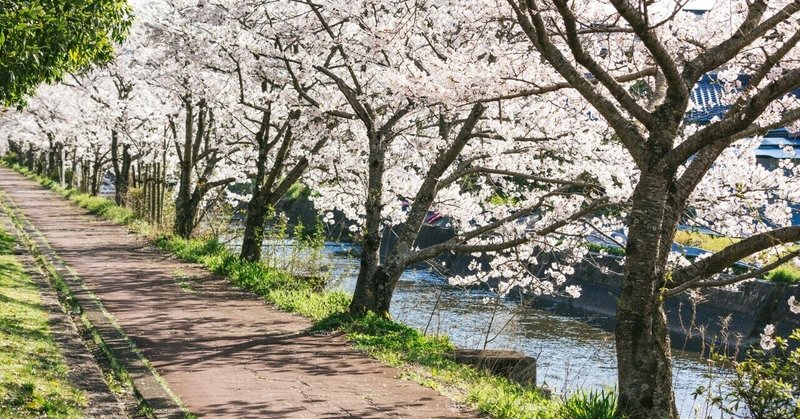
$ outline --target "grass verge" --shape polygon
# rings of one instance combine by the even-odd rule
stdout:
[[[378,316],[352,318],[346,313],[351,298],[343,292],[322,290],[317,281],[298,278],[270,268],[262,263],[242,262],[215,238],[187,240],[160,232],[135,216],[132,211],[116,206],[112,201],[65,189],[53,181],[30,173],[20,166],[10,165],[14,169],[61,194],[92,213],[111,221],[127,226],[135,232],[150,239],[156,246],[171,253],[182,260],[203,264],[213,272],[226,277],[236,286],[253,292],[283,310],[300,314],[315,320],[314,331],[340,332],[345,334],[356,348],[381,361],[400,369],[404,377],[435,389],[457,401],[498,418],[551,418],[560,416],[561,402],[545,398],[540,391],[447,359],[445,355],[454,347],[446,338],[425,336],[415,329]]]
[[[675,242],[689,246],[695,246],[713,252],[718,252],[742,239],[728,237],[716,236],[690,231],[677,231],[675,238]],[[792,262],[788,262],[765,274],[763,278],[774,282],[789,283],[800,283],[800,268]]]
[[[68,382],[68,368],[50,331],[46,309],[42,306],[37,286],[23,271],[22,266],[10,253],[14,241],[0,226],[0,417],[80,417],[87,400],[82,392]]]
[[[140,417],[149,419],[156,417],[154,410],[138,391],[134,382],[123,363],[117,359],[115,352],[109,348],[103,335],[96,327],[73,294],[71,289],[66,280],[58,271],[53,262],[64,263],[58,256],[54,256],[55,260],[48,260],[35,240],[26,232],[22,219],[0,199],[0,210],[4,210],[10,217],[11,222],[15,225],[19,234],[18,239],[28,247],[36,262],[49,279],[51,286],[56,293],[62,307],[72,318],[76,325],[83,341],[92,352],[102,371],[110,390],[119,397],[130,398],[135,405],[128,406],[129,414],[133,413],[135,417]],[[187,410],[155,371],[146,358],[141,355],[110,314],[101,307],[102,314],[111,322],[111,326],[120,331],[119,335],[111,338],[116,340],[121,337],[128,342],[132,349],[139,357],[144,367],[150,370],[170,396],[178,404],[182,411],[182,417],[186,419],[192,419],[197,417]],[[89,298],[96,300],[95,296],[90,292]],[[1,190],[0,198],[3,198]]]

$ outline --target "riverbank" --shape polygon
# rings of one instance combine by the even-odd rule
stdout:
[[[800,315],[791,312],[785,302],[793,296],[800,301],[800,283],[756,279],[742,283],[736,287],[704,289],[694,293],[687,292],[666,300],[665,305],[670,327],[672,348],[708,354],[709,349],[731,355],[743,356],[747,348],[757,344],[765,325],[772,324],[779,336],[787,336],[800,326]],[[614,330],[616,305],[622,286],[623,258],[612,254],[590,251],[586,259],[577,264],[574,271],[566,276],[566,280],[561,289],[571,285],[579,286],[582,290],[580,298],[574,298],[562,292],[551,295],[535,295],[523,288],[513,287],[507,291],[507,296],[552,312],[583,318],[592,318],[592,323],[608,330]],[[436,259],[438,269],[448,276],[474,274],[478,271],[469,268],[476,266],[480,269],[488,265],[488,255],[475,256],[471,254],[447,253]],[[283,201],[281,210],[288,214],[290,222],[310,223],[317,217],[312,203],[302,195]],[[415,246],[422,248],[441,243],[453,237],[454,231],[438,225],[423,225]],[[551,267],[557,255],[544,255],[539,258],[536,269],[539,276]],[[336,222],[331,235],[338,237],[347,234],[346,221],[335,216]],[[469,286],[495,291],[500,288],[497,278],[491,278],[484,282]],[[395,235],[387,230],[381,251],[386,255],[392,248]]]

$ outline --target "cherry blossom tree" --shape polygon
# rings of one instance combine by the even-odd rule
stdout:
[[[310,167],[311,156],[320,154],[332,136],[336,136],[338,124],[320,108],[320,102],[311,97],[322,94],[319,90],[312,92],[297,81],[300,69],[285,60],[285,51],[294,47],[292,30],[296,23],[293,18],[298,7],[288,2],[255,2],[247,3],[228,1],[204,5],[204,20],[193,19],[191,24],[198,36],[206,37],[210,48],[206,49],[206,67],[231,78],[237,96],[226,107],[229,113],[235,114],[237,144],[242,145],[244,161],[240,166],[252,183],[252,190],[248,202],[242,241],[241,258],[250,261],[260,260],[265,224],[269,208],[274,208],[292,185],[298,182]]]
[[[797,199],[797,193],[780,180],[762,189],[751,183],[717,184],[717,191],[707,185],[720,170],[757,170],[752,166],[738,166],[725,164],[738,151],[747,150],[739,140],[765,134],[772,129],[797,122],[800,112],[797,97],[791,93],[800,86],[797,23],[800,1],[733,1],[720,3],[703,15],[682,11],[683,2],[635,2],[611,0],[602,2],[508,0],[520,28],[541,56],[608,124],[636,167],[637,184],[631,196],[623,289],[618,302],[616,334],[621,412],[630,418],[677,417],[673,393],[669,338],[663,299],[689,289],[732,284],[758,275],[797,256],[797,250],[783,250],[774,261],[751,273],[720,278],[719,274],[740,259],[799,240],[800,227],[787,225],[787,199]],[[710,209],[725,207],[737,211],[732,228],[748,236],[709,257],[676,268],[667,265],[677,225],[690,207],[702,200],[701,216],[711,213]],[[722,87],[718,104],[723,111],[703,126],[688,116],[701,99],[695,94],[694,85],[710,71]],[[657,71],[641,83],[620,83],[618,76],[652,67]],[[770,216],[780,214],[767,224],[761,208],[767,203],[779,210],[766,210]],[[749,178],[737,171],[733,177]],[[718,219],[706,217],[719,227]]]
[[[477,2],[471,6],[404,2],[376,7],[372,2],[306,2],[305,20],[297,20],[295,47],[286,53],[287,64],[303,70],[294,85],[332,89],[325,111],[348,122],[348,135],[333,144],[333,154],[311,174],[317,208],[339,210],[352,220],[361,238],[361,264],[350,313],[360,316],[370,311],[387,316],[394,288],[404,269],[450,252],[496,254],[486,276],[500,275],[540,292],[552,292],[564,277],[545,278],[534,275],[529,268],[541,251],[559,246],[577,256],[585,249],[567,249],[570,240],[555,239],[554,233],[578,235],[585,233],[584,218],[619,201],[629,186],[625,162],[576,165],[562,164],[571,158],[585,163],[613,158],[614,143],[602,144],[603,136],[586,137],[581,145],[571,141],[572,132],[544,128],[557,119],[595,126],[589,115],[566,112],[561,104],[535,96],[548,90],[534,91],[510,80],[538,71],[527,44],[516,41],[517,50],[509,51],[502,48],[508,25],[501,27],[502,11],[495,2]],[[446,214],[457,234],[449,241],[419,249],[415,243],[430,210]],[[539,121],[522,121],[521,114],[538,111],[542,117]],[[553,157],[567,144],[576,146],[568,156]],[[498,192],[508,198],[498,205],[490,199]],[[394,243],[389,253],[382,256],[381,251],[391,239]],[[617,174],[597,169],[615,166]]]
[[[201,217],[205,201],[232,182],[252,182],[241,258],[258,261],[267,206],[275,205],[292,184],[301,180],[310,186],[315,207],[330,221],[334,210],[348,218],[361,247],[360,268],[350,313],[388,315],[392,294],[404,269],[451,252],[491,256],[488,263],[450,281],[465,283],[500,279],[500,293],[516,285],[537,293],[559,292],[570,266],[587,252],[586,236],[625,227],[628,233],[623,290],[618,305],[616,338],[621,409],[628,417],[675,417],[669,338],[663,299],[691,290],[732,285],[758,276],[799,255],[791,243],[800,240],[800,228],[790,226],[790,203],[800,201],[798,167],[786,162],[773,171],[757,166],[752,152],[764,134],[781,126],[796,130],[800,109],[795,91],[800,85],[797,24],[800,1],[720,1],[706,13],[689,12],[681,1],[485,0],[469,2],[272,0],[261,2],[171,0],[133,3],[140,18],[113,66],[41,91],[26,113],[0,118],[4,133],[33,165],[39,150],[42,170],[82,162],[96,194],[100,176],[110,162],[121,194],[129,174],[134,183],[141,164],[160,163],[159,175],[177,183],[175,233],[189,238]],[[741,239],[714,255],[690,262],[671,250],[678,223],[689,221]],[[443,215],[454,236],[441,243],[421,246],[419,234],[431,214]],[[762,267],[736,276],[726,269],[743,258],[759,259]],[[543,267],[536,265],[545,251],[559,256],[559,263]]]

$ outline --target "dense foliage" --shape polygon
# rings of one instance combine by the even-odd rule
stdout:
[[[66,74],[81,71],[93,65],[109,62],[114,59],[114,45],[122,41],[127,32],[132,20],[130,8],[125,0],[78,0],[72,1],[28,0],[24,1],[2,0],[0,4],[0,106],[23,106],[28,96],[34,93],[39,84],[60,81]]]

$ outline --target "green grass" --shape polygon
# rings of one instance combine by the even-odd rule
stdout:
[[[614,391],[609,390],[578,391],[574,393],[565,401],[560,415],[565,419],[614,419],[619,417],[617,401],[617,397]]]
[[[717,236],[713,236],[697,232],[677,231],[675,238],[675,242],[685,245],[698,247],[713,252],[718,252],[742,239]],[[800,283],[800,268],[792,262],[788,262],[764,275],[764,279],[776,282],[787,283]]]
[[[769,272],[765,275],[765,279],[775,282],[784,283],[800,283],[800,268],[799,268],[791,262],[780,266],[777,268]]]
[[[730,245],[740,241],[740,239],[718,236],[714,236],[697,232],[687,231],[678,231],[675,236],[675,242],[687,246],[692,246],[713,252],[718,252]]]
[[[618,256],[622,256],[624,257],[626,253],[625,248],[608,246],[600,244],[594,243],[590,243],[587,248],[592,252],[600,253],[604,252],[610,255]]]
[[[521,385],[450,360],[445,355],[454,347],[446,338],[425,336],[415,329],[372,314],[362,318],[352,318],[346,313],[351,297],[340,291],[326,291],[320,278],[298,278],[271,268],[262,263],[242,262],[215,238],[188,240],[162,233],[135,217],[133,211],[118,207],[109,200],[65,190],[52,181],[29,173],[18,166],[12,167],[60,193],[98,216],[128,226],[134,231],[151,239],[156,246],[186,261],[202,264],[216,274],[226,276],[234,285],[253,292],[281,309],[303,315],[315,321],[313,332],[345,333],[355,347],[378,360],[399,368],[404,377],[435,389],[456,400],[498,418],[557,418],[561,401],[546,399],[538,389]]]
[[[8,253],[14,240],[0,229],[0,417],[81,417],[86,402],[84,394],[68,382],[68,369],[50,331],[47,311],[42,307],[37,285],[23,271],[18,261]]]

